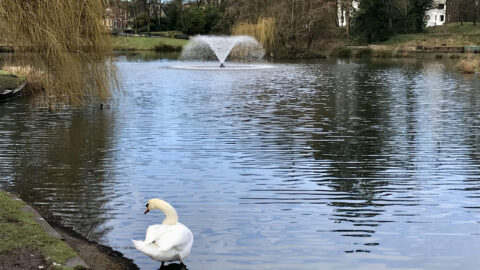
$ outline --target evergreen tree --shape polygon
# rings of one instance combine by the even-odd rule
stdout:
[[[392,34],[390,27],[388,12],[386,1],[382,0],[362,0],[359,5],[359,9],[353,21],[353,29],[354,35],[360,39],[363,42],[369,43],[377,41],[382,41],[388,39]]]
[[[426,11],[433,7],[433,0],[362,0],[353,22],[353,29],[354,35],[362,41],[367,43],[383,41],[395,34],[400,33],[413,33],[422,32],[426,26],[425,15]]]

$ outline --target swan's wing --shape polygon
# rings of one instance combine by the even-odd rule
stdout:
[[[158,245],[160,250],[168,250],[172,249],[181,250],[190,246],[190,248],[193,241],[193,236],[190,230],[182,224],[178,223],[173,227],[169,228],[167,233],[162,234],[162,236],[156,238],[155,243]]]
[[[152,225],[147,228],[147,230],[145,240],[145,244],[149,244],[155,242],[157,242],[157,239],[162,237],[167,231],[168,233],[168,227],[164,225]]]

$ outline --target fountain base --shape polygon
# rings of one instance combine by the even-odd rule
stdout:
[[[227,65],[223,64],[223,66],[218,64],[218,62],[214,63],[215,62],[192,62],[188,63],[184,62],[177,65],[169,66],[168,68],[178,69],[195,70],[226,70],[224,71],[233,70],[248,70],[267,69],[274,68],[275,66],[264,63],[247,64],[235,63],[230,63]]]

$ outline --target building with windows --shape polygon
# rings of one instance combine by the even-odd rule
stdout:
[[[444,24],[446,20],[446,0],[434,0],[434,4],[433,8],[427,11],[425,18],[427,27],[435,26]],[[347,21],[345,16],[348,16],[348,11],[347,13],[345,4],[349,4],[351,9],[350,16],[353,16],[354,11],[358,10],[359,5],[359,1],[354,0],[352,1],[345,1],[337,0],[338,14],[337,13],[338,20],[338,26],[345,26]]]
[[[106,29],[111,32],[117,32],[123,30],[127,27],[127,11],[123,9],[116,7],[112,7],[114,8],[108,7],[105,11],[103,19],[103,23]]]
[[[425,15],[426,25],[428,27],[430,27],[444,24],[446,19],[446,0],[435,0],[434,3],[434,8],[431,9],[427,11]]]

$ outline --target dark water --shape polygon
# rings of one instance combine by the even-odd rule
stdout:
[[[157,269],[159,264],[132,248],[130,239],[143,239],[148,224],[161,223],[161,212],[143,215],[146,200],[153,197],[163,198],[175,206],[182,222],[191,228],[195,237],[192,253],[185,262],[190,270],[207,269],[477,269],[480,259],[480,80],[478,75],[460,75],[446,62],[399,60],[363,62],[324,61],[307,63],[277,64],[274,69],[233,71],[177,70],[166,68],[176,63],[169,61],[132,62],[120,57],[118,64],[125,90],[117,95],[104,112],[95,108],[51,113],[29,105],[28,100],[0,104],[0,185],[43,211],[62,218],[63,223],[90,238],[109,245],[133,259],[143,269]]]

